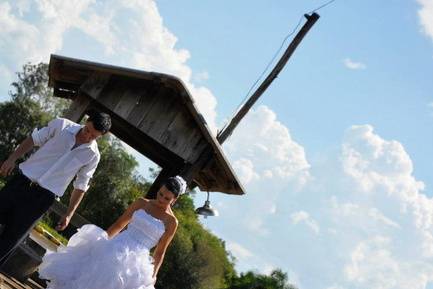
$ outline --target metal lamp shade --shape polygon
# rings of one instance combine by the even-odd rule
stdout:
[[[202,215],[206,218],[208,216],[218,216],[219,214],[217,210],[213,209],[210,205],[210,201],[208,200],[206,200],[204,206],[197,208],[195,211],[197,214]]]

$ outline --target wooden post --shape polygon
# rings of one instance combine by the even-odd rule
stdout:
[[[74,100],[64,117],[68,119],[77,123],[79,123],[83,117],[86,111],[90,104],[90,101],[88,97],[81,93],[79,93],[77,97]]]
[[[279,61],[272,71],[245,104],[238,112],[233,118],[230,122],[224,129],[217,134],[217,139],[221,145],[231,134],[242,119],[247,113],[258,99],[269,86],[272,82],[278,75],[281,71],[293,53],[304,37],[310,29],[320,17],[316,12],[311,15],[305,15],[307,21],[292,41]]]
[[[151,199],[155,199],[158,191],[166,179],[175,175],[178,173],[177,170],[173,169],[163,168],[151,186],[146,194],[146,198]]]

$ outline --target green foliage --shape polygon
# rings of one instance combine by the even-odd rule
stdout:
[[[48,224],[42,220],[40,220],[36,225],[41,227],[52,235],[56,240],[60,241],[63,245],[67,245],[68,241],[65,237],[61,235],[54,229],[53,230],[53,226]]]
[[[35,65],[28,63],[23,66],[23,70],[17,73],[18,81],[12,83],[13,91],[9,92],[14,101],[28,101],[30,100],[38,104],[43,111],[54,117],[62,116],[70,104],[70,101],[63,99],[54,97],[51,88],[48,87],[48,82],[49,78],[48,73],[48,64],[42,63]]]
[[[25,138],[31,134],[32,130],[36,127],[45,125],[51,118],[50,115],[42,111],[39,105],[33,101],[26,99],[19,99],[21,100],[9,101],[0,103],[0,159],[2,160],[6,159],[9,155]]]
[[[163,264],[158,277],[157,288],[172,289],[176,288],[193,289],[205,289],[228,288],[228,281],[235,274],[232,262],[228,258],[223,241],[204,229],[194,212],[194,207],[192,199],[186,195],[179,198],[175,207],[174,211],[179,221],[179,226],[176,234],[166,254],[166,260]]]
[[[269,275],[258,274],[253,272],[242,273],[239,277],[237,276],[232,279],[232,283],[230,287],[232,289],[297,289],[292,285],[288,284],[287,274],[279,270],[275,270]]]
[[[18,81],[12,83],[12,91],[8,92],[13,100],[0,103],[0,160],[6,159],[9,155],[31,132],[34,128],[43,126],[54,117],[61,115],[69,104],[69,101],[53,97],[52,91],[48,86],[48,65],[43,63],[36,65],[27,64],[23,66],[23,71],[17,73]]]

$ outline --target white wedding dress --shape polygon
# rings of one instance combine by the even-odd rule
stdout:
[[[165,231],[164,225],[162,221],[153,217],[142,209],[135,212],[128,228],[113,238],[109,240],[105,231],[94,225],[86,225],[81,228],[70,238],[68,246],[59,248],[58,252],[49,252],[43,258],[43,262],[38,270],[41,278],[49,280],[47,289],[154,289],[152,277],[153,273],[153,259],[149,254],[149,250],[155,246]]]

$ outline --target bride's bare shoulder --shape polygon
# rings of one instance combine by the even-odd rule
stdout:
[[[141,208],[139,209],[145,208],[148,204],[149,203],[152,201],[148,199],[143,197],[141,197],[135,200],[137,201],[133,202],[135,203],[135,207],[138,209]]]
[[[165,221],[166,219],[166,224],[170,224],[168,225],[176,227],[178,226],[178,220],[174,213],[170,210],[169,212],[166,212],[166,216]]]
[[[141,197],[137,200],[143,201],[141,202],[147,203],[151,201],[151,200],[144,197]]]

